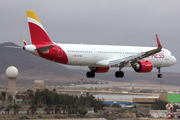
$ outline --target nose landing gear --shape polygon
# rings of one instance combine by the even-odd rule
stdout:
[[[162,78],[164,76],[160,73],[161,69],[160,67],[157,67],[158,71],[158,75],[157,76],[158,78]]]

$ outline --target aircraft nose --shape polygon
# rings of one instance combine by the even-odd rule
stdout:
[[[174,56],[174,65],[177,61],[175,57]]]
[[[177,61],[175,57],[173,55],[171,62],[172,65],[174,65]]]

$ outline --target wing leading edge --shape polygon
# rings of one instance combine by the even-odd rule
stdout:
[[[161,51],[162,47],[161,45],[158,37],[156,33],[156,38],[158,47],[155,49],[142,53],[140,53],[140,54],[127,57],[126,57],[122,59],[118,59],[110,61],[109,62],[109,67],[122,67],[120,68],[124,67],[124,64],[129,62],[132,63],[137,62],[137,61],[152,55],[157,53]]]

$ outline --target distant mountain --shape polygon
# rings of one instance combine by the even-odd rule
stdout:
[[[74,73],[74,71],[67,68],[59,64],[49,61],[33,55],[24,51],[20,49],[7,48],[3,46],[19,46],[13,43],[9,42],[8,43],[0,44],[0,75],[3,76],[5,76],[5,72],[8,66],[13,66],[17,67],[19,71],[19,75],[18,79],[20,80],[20,83],[24,82],[29,84],[30,83],[28,82],[33,83],[35,79],[51,80],[53,84],[53,81],[57,81],[64,83],[70,82],[75,79],[77,79],[76,82],[79,79],[75,77],[79,77],[79,75]],[[6,79],[3,77],[2,77],[2,79]]]
[[[9,42],[9,43],[0,44],[0,74],[4,74],[7,67],[12,66],[12,65],[18,68],[19,72],[22,72],[26,70],[32,70],[33,68],[35,76],[37,73],[38,75],[38,71],[53,71],[54,74],[62,75],[68,77],[74,76],[74,73],[70,70],[66,68],[59,64],[55,63],[49,61],[33,55],[24,51],[20,49],[7,48],[3,46],[17,46],[16,44],[12,43]]]
[[[4,84],[5,82],[7,85],[7,78],[5,78],[5,71],[8,67],[13,65],[14,66],[18,68],[19,72],[19,76],[17,82],[17,84],[22,84],[33,85],[34,80],[39,79],[45,80],[47,84],[52,85],[57,85],[63,83],[69,83],[76,82],[83,78],[84,80],[89,81],[96,80],[94,81],[101,80],[116,81],[116,82],[120,81],[121,82],[126,82],[147,83],[151,83],[158,84],[163,81],[163,84],[174,85],[180,85],[180,73],[161,73],[165,76],[161,79],[157,78],[157,73],[153,72],[149,73],[137,73],[133,71],[124,71],[125,75],[124,78],[115,78],[114,73],[116,72],[112,70],[108,71],[110,72],[104,73],[96,74],[96,77],[94,79],[90,78],[90,79],[85,76],[87,71],[79,70],[72,70],[65,67],[61,65],[38,57],[19,49],[14,49],[3,47],[6,46],[19,46],[13,43],[9,42],[7,43],[0,44],[0,73],[1,77],[0,84]]]

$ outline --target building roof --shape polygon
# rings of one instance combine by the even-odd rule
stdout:
[[[44,81],[42,80],[35,80],[34,83],[44,83]]]
[[[179,103],[180,101],[180,94],[167,94],[167,100],[168,102],[172,102]]]
[[[103,103],[112,105],[113,104],[119,104],[130,105],[134,105],[134,103],[121,101],[104,101]]]
[[[140,98],[157,98],[160,96],[156,96],[144,95],[92,95],[96,98],[103,99],[127,99]]]

